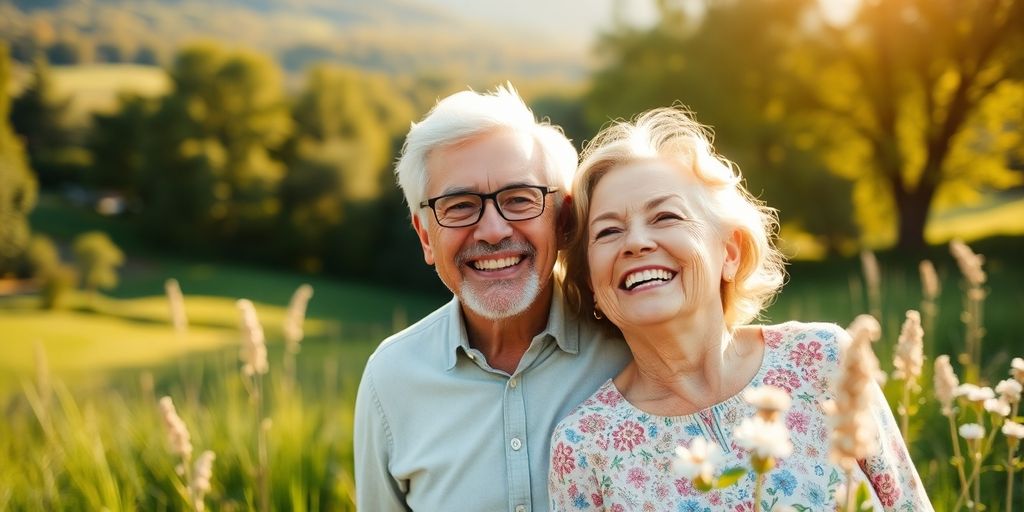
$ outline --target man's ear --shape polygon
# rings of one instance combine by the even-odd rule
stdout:
[[[558,212],[556,228],[557,246],[558,250],[563,250],[567,248],[568,243],[577,227],[575,224],[573,212],[573,202],[571,196],[567,195],[563,198],[561,206]]]
[[[417,214],[412,214],[412,221],[413,227],[417,234],[422,247],[425,262],[429,265],[434,265],[434,257],[426,226],[421,223],[421,217]]]

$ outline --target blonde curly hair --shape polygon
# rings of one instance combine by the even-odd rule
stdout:
[[[735,230],[740,233],[741,255],[734,281],[721,283],[722,303],[726,327],[731,330],[756,318],[781,288],[785,279],[784,258],[773,242],[778,229],[777,212],[754,197],[744,187],[739,169],[732,163],[714,152],[709,131],[693,119],[690,112],[680,107],[654,109],[642,114],[632,122],[617,122],[603,129],[586,147],[573,181],[571,197],[573,206],[569,242],[559,258],[565,274],[561,284],[570,309],[587,316],[594,313],[594,298],[590,284],[587,252],[590,235],[586,221],[589,217],[592,194],[602,178],[615,169],[637,161],[654,159],[667,162],[683,172],[692,172],[702,186],[703,211],[724,237]],[[602,320],[607,326],[612,327],[610,322]]]

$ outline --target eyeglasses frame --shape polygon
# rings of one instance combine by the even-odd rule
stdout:
[[[497,212],[505,221],[512,222],[531,220],[542,215],[546,209],[546,195],[559,191],[559,188],[539,185],[515,184],[504,187],[493,192],[484,194],[480,193],[463,191],[450,193],[425,200],[420,203],[420,208],[429,207],[433,212],[438,225],[451,229],[455,229],[472,226],[478,223],[482,218],[486,209],[486,202],[489,198],[494,204]],[[436,202],[446,198],[461,195],[470,195],[479,197],[482,201],[476,220],[469,224],[457,226],[447,226],[440,219],[435,206]],[[541,191],[541,209],[535,216],[519,219],[510,219],[506,217],[496,198],[500,194],[509,190],[522,188],[531,188]]]

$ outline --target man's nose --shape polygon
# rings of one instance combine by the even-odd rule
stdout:
[[[475,227],[474,235],[477,239],[488,243],[492,245],[512,236],[513,229],[510,222],[501,216],[493,200],[485,200],[482,206],[483,210],[482,217]]]

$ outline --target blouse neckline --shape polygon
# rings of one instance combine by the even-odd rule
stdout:
[[[769,326],[761,325],[761,339],[764,344],[764,349],[761,362],[758,370],[750,380],[739,392],[716,403],[694,412],[682,415],[666,416],[648,412],[636,406],[625,397],[614,383],[614,377],[609,379],[601,386],[601,390],[610,391],[626,408],[651,418],[675,421],[692,421],[719,408],[741,405],[746,403],[742,396],[744,392],[753,387],[757,383],[763,381],[769,368],[769,352],[773,348],[766,342],[768,331],[774,331],[775,326]]]

